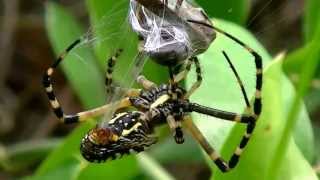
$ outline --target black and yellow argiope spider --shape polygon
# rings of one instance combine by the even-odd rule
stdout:
[[[226,172],[235,167],[243,150],[247,144],[255,127],[258,118],[261,112],[261,97],[262,75],[262,69],[257,68],[256,89],[253,111],[252,110],[240,77],[235,69],[226,53],[223,50],[223,54],[227,60],[240,85],[249,114],[239,114],[220,110],[203,106],[196,103],[189,102],[189,96],[194,92],[186,91],[177,84],[171,83],[181,81],[170,72],[170,83],[158,86],[140,75],[136,81],[143,86],[143,90],[137,89],[133,89],[125,90],[126,97],[118,101],[87,111],[82,112],[72,115],[65,115],[54,93],[51,78],[55,69],[62,60],[63,55],[48,69],[43,78],[43,84],[55,114],[62,122],[68,124],[82,122],[92,117],[102,115],[110,108],[116,107],[117,110],[129,107],[135,107],[136,111],[127,111],[120,113],[116,113],[112,119],[106,123],[99,123],[95,128],[91,129],[83,139],[81,145],[81,152],[84,158],[92,162],[100,162],[110,158],[115,159],[117,154],[123,155],[129,153],[131,149],[137,152],[143,151],[145,147],[147,147],[155,143],[157,139],[153,134],[153,129],[159,125],[167,123],[174,134],[175,142],[180,143],[184,142],[181,122],[184,122],[187,128],[222,172]],[[193,123],[189,115],[190,112],[195,112],[212,116],[226,120],[247,124],[247,129],[240,143],[228,163],[222,159],[216,151],[211,146],[199,130]],[[197,58],[192,59],[196,65],[196,71],[199,79],[201,72]],[[109,59],[108,64],[115,64],[117,54]]]
[[[68,47],[65,51],[53,64],[46,72],[43,78],[43,83],[55,114],[64,123],[75,123],[84,121],[91,117],[98,116],[115,107],[118,110],[128,107],[134,107],[138,111],[129,111],[122,113],[116,113],[112,119],[108,122],[100,123],[86,135],[81,144],[81,151],[84,157],[90,161],[101,161],[110,157],[114,159],[117,153],[124,154],[129,153],[129,150],[134,150],[138,152],[143,151],[145,147],[149,146],[156,142],[156,138],[152,134],[153,127],[167,122],[170,128],[174,133],[175,140],[178,144],[183,142],[183,135],[181,127],[181,122],[185,122],[186,126],[191,132],[193,136],[200,144],[219,168],[224,172],[228,171],[235,166],[254,129],[257,120],[261,112],[262,60],[258,54],[239,40],[231,35],[213,26],[203,11],[201,9],[198,14],[202,15],[202,21],[190,19],[183,20],[184,23],[190,23],[193,25],[199,25],[201,35],[201,32],[207,35],[208,31],[201,31],[205,29],[212,33],[212,37],[211,41],[207,41],[204,35],[204,40],[203,49],[198,49],[199,53],[207,48],[213,39],[214,30],[223,34],[230,38],[248,50],[255,57],[256,73],[256,89],[253,108],[252,110],[244,87],[237,72],[225,52],[223,53],[236,77],[241,89],[249,114],[240,114],[218,110],[189,102],[189,98],[201,84],[202,78],[200,65],[196,53],[191,55],[181,50],[183,43],[174,41],[169,47],[164,46],[156,51],[145,52],[163,65],[167,65],[169,70],[170,78],[170,83],[159,86],[141,76],[136,81],[143,86],[143,90],[135,89],[125,89],[119,86],[119,90],[126,92],[126,97],[118,101],[87,111],[78,113],[74,115],[65,115],[54,93],[51,78],[55,69],[64,58],[81,40],[77,40]],[[247,130],[235,152],[227,164],[210,145],[198,129],[192,122],[188,113],[196,112],[216,117],[223,119],[247,124]],[[185,78],[190,69],[192,64],[196,65],[197,80],[187,92],[177,84]],[[110,91],[112,83],[112,74],[115,63],[122,50],[118,50],[113,57],[109,58],[106,76],[106,86]],[[162,27],[161,35],[163,39],[168,40],[168,34],[164,32],[171,32],[173,25],[166,27]],[[184,67],[179,73],[174,74],[172,69],[183,62]],[[174,51],[174,56],[165,61],[166,56]],[[141,39],[142,45],[145,40],[149,35]],[[180,0],[177,5],[181,6],[184,1]],[[136,0],[140,3],[147,3],[143,0]],[[153,0],[149,2],[157,3],[157,0]],[[169,50],[176,47],[176,51]],[[190,58],[180,58],[185,56]],[[180,16],[171,16],[178,18]],[[178,25],[183,21],[179,21]]]

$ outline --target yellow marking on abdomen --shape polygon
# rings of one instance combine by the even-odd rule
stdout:
[[[139,122],[137,123],[128,130],[125,129],[123,130],[121,135],[124,136],[128,135],[129,134],[133,131],[134,131],[139,127],[143,125]]]

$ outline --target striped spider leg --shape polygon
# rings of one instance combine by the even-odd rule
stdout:
[[[226,53],[227,52],[222,52],[234,74],[236,78],[241,89],[246,106],[250,114],[239,114],[215,109],[203,106],[196,104],[192,104],[188,105],[189,111],[191,111],[209,115],[225,120],[234,121],[234,122],[243,123],[247,124],[247,128],[245,133],[239,145],[236,149],[231,158],[228,162],[224,161],[214,149],[210,145],[201,133],[193,123],[190,119],[190,117],[185,117],[184,121],[186,122],[187,127],[193,136],[200,144],[218,167],[222,172],[226,172],[233,168],[237,165],[240,156],[247,144],[249,140],[256,125],[256,121],[257,121],[261,113],[262,106],[261,101],[262,73],[262,60],[260,56],[254,51],[246,45],[225,32],[222,32],[226,35],[237,42],[244,47],[255,57],[256,71],[256,91],[254,97],[253,111],[252,111],[245,89],[241,80],[238,74]]]
[[[105,82],[107,93],[107,95],[111,94],[114,90],[114,88],[112,84],[113,82],[112,74],[114,69],[114,67],[116,63],[117,58],[118,58],[123,51],[123,49],[117,49],[115,54],[108,59],[107,66]]]
[[[201,69],[199,61],[197,57],[192,57],[187,60],[184,64],[183,70],[181,71],[176,75],[173,74],[171,67],[169,67],[170,83],[172,87],[172,91],[169,92],[170,97],[173,99],[177,99],[177,94],[182,92],[175,92],[180,89],[177,88],[179,82],[184,79],[190,70],[191,68],[192,63],[194,63],[196,68],[197,79],[195,83],[194,83],[189,91],[183,97],[184,99],[188,99],[191,94],[201,85],[202,80]],[[176,142],[176,143],[181,144],[185,141],[184,140],[181,122],[183,120],[181,116],[177,116],[175,117],[171,115],[167,117],[167,122],[170,128],[173,133],[173,136]]]
[[[113,106],[116,105],[118,110],[119,109],[130,106],[131,104],[128,98],[125,98],[119,101],[112,104],[107,104],[97,108],[75,114],[69,115],[65,114],[53,90],[52,77],[53,74],[58,65],[63,61],[68,53],[82,41],[78,39],[68,47],[66,49],[57,59],[47,70],[43,76],[43,80],[42,83],[44,87],[54,113],[58,118],[62,122],[66,124],[76,123],[84,121],[92,117],[100,116]],[[118,50],[115,55],[110,58],[108,62],[108,66],[106,78],[106,86],[107,90],[110,89],[111,83],[112,81],[111,76],[113,64],[115,63],[115,59],[119,56],[119,53],[123,50]],[[131,89],[126,92],[126,96],[134,96],[139,94],[140,90],[135,89]]]

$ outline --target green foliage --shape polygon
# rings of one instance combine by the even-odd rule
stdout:
[[[306,86],[313,74],[315,61],[313,60],[319,51],[313,49],[319,49],[315,42],[307,46],[304,55],[298,51],[289,55],[289,59],[295,56],[297,60],[311,52],[310,61],[304,68],[305,79],[299,86],[297,94],[285,76],[282,70],[283,56],[271,61],[271,57],[250,33],[238,26],[222,20],[213,20],[217,26],[233,34],[256,50],[263,58],[265,69],[263,92],[263,112],[253,136],[238,165],[232,172],[225,174],[221,173],[211,161],[207,160],[211,168],[213,179],[317,179],[309,163],[314,159],[314,141],[309,118],[305,109],[300,100],[306,92]],[[191,161],[203,162],[198,146],[189,138],[185,139],[188,143],[176,146],[170,134],[167,139],[152,147],[149,153],[136,156],[128,156],[121,159],[100,164],[92,164],[85,161],[79,153],[79,143],[88,129],[94,126],[95,122],[90,121],[81,125],[70,134],[59,147],[55,149],[41,165],[34,176],[28,179],[139,179],[172,179],[171,175],[162,168],[160,164],[171,162],[179,163],[187,163]],[[125,38],[131,42],[136,42],[135,35],[130,32],[125,36],[117,33],[117,27],[127,26],[125,21],[127,2],[115,3],[109,1],[87,0],[87,5],[93,28],[97,28],[93,32],[98,39],[104,39],[91,47],[81,46],[71,53],[63,63],[61,68],[86,109],[98,106],[104,103],[105,96],[103,84],[105,61],[121,38]],[[243,112],[244,105],[240,91],[236,81],[226,61],[222,55],[221,50],[225,50],[230,56],[244,82],[249,95],[253,96],[255,83],[255,68],[253,60],[248,52],[222,35],[219,35],[207,52],[200,56],[202,66],[204,73],[204,80],[200,89],[190,99],[205,105],[231,111]],[[222,156],[227,159],[238,144],[244,130],[244,126],[204,116],[193,114],[193,118],[203,134],[208,138],[209,142],[221,152]],[[78,37],[84,33],[81,27],[71,15],[55,3],[48,2],[46,9],[46,19],[48,34],[51,42],[56,53],[62,52],[65,47]],[[248,11],[248,1],[204,1],[198,0],[197,2],[207,8],[207,12],[212,16],[218,16],[240,24],[244,24]],[[143,73],[156,82],[167,82],[166,72],[161,68],[149,61]],[[125,49],[125,53],[117,67],[116,78],[121,76],[127,69],[130,61],[136,52],[136,48]],[[188,87],[195,81],[195,76],[192,72],[186,81],[186,86]],[[291,65],[287,65],[285,70],[290,69]],[[77,54],[84,60],[79,61]],[[312,37],[317,37],[317,33]]]
[[[234,22],[238,24],[244,25],[246,22],[248,16],[250,5],[250,1],[246,0],[232,0],[216,1],[212,2],[214,1],[202,0],[194,0],[202,7],[203,7],[210,17],[222,18],[226,20]]]
[[[319,9],[320,5],[320,1],[316,0],[309,0],[307,1],[306,2],[305,12],[304,31],[305,31],[304,33],[306,41],[307,42],[312,40],[317,32],[316,32],[320,23],[320,13]]]

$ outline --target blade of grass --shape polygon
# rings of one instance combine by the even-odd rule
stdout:
[[[141,170],[145,172],[145,173],[150,179],[159,180],[173,180],[174,178],[164,169],[158,164],[159,163],[145,153],[140,153],[137,157],[137,159],[140,164]]]
[[[44,140],[40,140],[26,141],[5,147],[4,146],[2,152],[0,155],[0,166],[6,171],[13,172],[17,172],[22,171],[35,164],[38,163],[45,157],[55,148],[60,144],[61,140],[62,139],[46,139]]]
[[[320,48],[318,44],[320,37],[315,39],[318,40],[311,41],[312,49],[306,57],[307,60],[303,66],[300,74],[301,78],[298,86],[297,93],[291,106],[288,118],[287,117],[287,122],[278,147],[275,151],[276,156],[274,156],[268,175],[269,179],[274,179],[279,173],[279,168],[281,165],[281,161],[285,154],[287,150],[286,148],[289,142],[289,138],[290,138],[292,134],[292,130],[295,125],[297,121],[298,114],[302,103],[302,99],[307,92],[310,86],[309,85],[311,81],[314,76],[318,62],[319,57],[320,59]]]
[[[305,7],[304,24],[304,34],[306,43],[311,41],[315,35],[316,34],[316,30],[319,23],[320,15],[319,6],[320,8],[320,1],[318,0],[307,0],[306,3]]]

